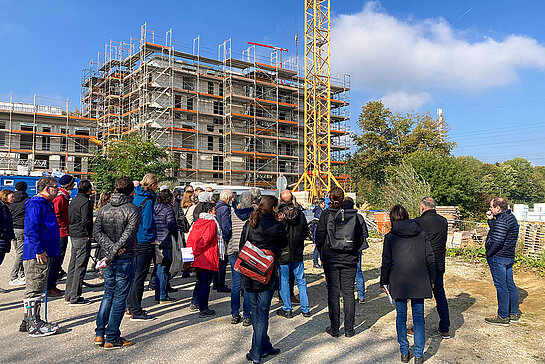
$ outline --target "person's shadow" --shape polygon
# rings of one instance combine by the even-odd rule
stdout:
[[[468,293],[464,292],[453,298],[447,298],[449,310],[450,326],[449,332],[452,338],[455,338],[456,332],[464,323],[464,318],[462,313],[471,307],[477,300]],[[437,353],[438,350],[443,339],[437,331],[439,323],[439,317],[435,308],[425,318],[426,326],[426,336],[431,338],[427,349],[424,353],[425,361]]]

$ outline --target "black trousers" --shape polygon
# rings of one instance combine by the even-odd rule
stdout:
[[[49,270],[49,274],[47,280],[47,289],[50,290],[56,287],[56,283],[60,273],[62,269],[62,266],[64,259],[68,243],[68,236],[64,237],[60,237],[59,245],[60,249],[60,255],[56,257],[51,257],[51,261]]]
[[[334,266],[324,263],[324,269],[328,294],[328,304],[329,316],[333,333],[338,333],[340,325],[340,304],[339,300],[341,293],[343,298],[344,314],[344,323],[345,333],[350,333],[354,331],[355,311],[355,303],[354,288],[356,273],[356,267],[344,267]]]
[[[152,259],[155,254],[155,246],[149,243],[145,243],[143,244],[137,244],[136,267],[134,281],[127,299],[127,307],[131,314],[139,315],[142,314],[142,306],[141,306],[145,282],[150,266]]]
[[[67,273],[65,295],[65,300],[74,303],[81,296],[82,292],[83,279],[84,279],[90,255],[91,244],[88,238],[72,238],[71,241],[72,246],[71,251],[70,261]]]
[[[213,278],[213,282],[212,284],[214,289],[226,287],[225,286],[226,273],[226,269],[228,264],[228,259],[221,259],[220,257],[219,264],[219,270],[218,272],[214,272]]]

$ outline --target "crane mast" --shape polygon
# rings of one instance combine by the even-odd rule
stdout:
[[[309,192],[309,203],[322,196],[334,186],[340,186],[331,170],[331,68],[330,35],[331,31],[330,16],[330,0],[305,0],[305,64],[304,87],[304,155],[305,159],[304,172],[295,186],[295,191],[302,182],[304,186],[304,190]]]

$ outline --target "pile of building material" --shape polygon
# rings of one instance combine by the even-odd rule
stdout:
[[[541,222],[528,222],[521,224],[520,237],[523,241],[523,254],[528,257],[536,259],[540,258],[545,252],[545,223]]]
[[[448,234],[451,235],[456,231],[458,231],[456,227],[456,221],[460,221],[460,208],[457,206],[436,206],[436,210],[438,214],[444,217],[448,220]]]

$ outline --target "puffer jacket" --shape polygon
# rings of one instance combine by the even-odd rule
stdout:
[[[393,299],[423,299],[432,297],[432,284],[436,278],[436,272],[435,259],[429,239],[426,234],[414,220],[404,220],[402,221],[393,221],[391,232],[386,235],[384,240],[380,281],[381,286],[388,285]]]
[[[219,259],[218,236],[218,231],[216,221],[204,219],[199,218],[194,223],[188,235],[187,246],[192,248],[194,257],[193,267],[206,269],[214,271],[219,271]]]
[[[11,248],[11,240],[15,238],[13,228],[12,217],[8,207],[4,202],[0,201],[0,252],[8,253]]]
[[[515,254],[516,244],[518,239],[519,229],[519,225],[515,217],[509,209],[496,214],[494,219],[488,221],[490,229],[487,235],[485,246],[487,258],[496,255],[500,257],[510,258],[514,258]]]
[[[13,224],[14,229],[24,229],[25,205],[25,201],[30,198],[27,193],[23,191],[14,191],[14,201],[9,207],[10,212],[12,216]]]
[[[40,195],[37,195],[25,201],[24,243],[23,246],[23,260],[27,260],[36,259],[36,254],[40,254],[45,251],[49,257],[60,256],[60,238],[59,227],[53,204],[52,202]]]
[[[140,186],[136,186],[133,202],[141,213],[141,222],[137,234],[138,244],[145,244],[154,243],[157,237],[156,234],[156,227],[154,217],[154,206],[156,199],[156,194],[149,190],[145,190]]]
[[[232,241],[227,247],[226,253],[229,255],[238,253],[239,251],[240,240],[242,239],[242,231],[245,223],[249,218],[254,209],[255,208],[251,207],[247,208],[235,209],[231,215],[232,225]]]
[[[266,249],[272,251],[275,256],[274,271],[271,278],[267,284],[263,284],[246,276],[242,276],[242,288],[254,291],[274,290],[278,289],[278,281],[276,268],[277,264],[277,258],[280,253],[281,249],[288,245],[288,241],[287,234],[283,223],[277,221],[273,215],[262,215],[256,228],[251,227],[249,221],[245,223],[242,234],[242,236],[248,236],[248,240],[257,247],[261,249]],[[241,238],[239,249],[244,246],[245,242]]]
[[[157,229],[157,240],[161,242],[161,248],[172,248],[172,236],[176,237],[178,232],[178,227],[176,219],[174,210],[171,206],[161,203],[157,203],[154,207],[154,218]]]
[[[306,218],[300,207],[297,207],[297,213],[293,219],[289,219],[286,217],[283,221],[288,237],[288,245],[281,249],[281,252],[278,261],[281,266],[289,263],[297,263],[303,261],[303,257],[304,243],[309,234],[309,230]]]
[[[124,194],[118,193],[113,193],[110,203],[99,210],[93,228],[93,236],[101,248],[102,255],[110,260],[114,259],[121,248],[125,249],[124,253],[118,256],[119,259],[125,259],[136,257],[137,231],[141,221],[141,217],[140,212],[137,206],[133,204],[133,198]]]

